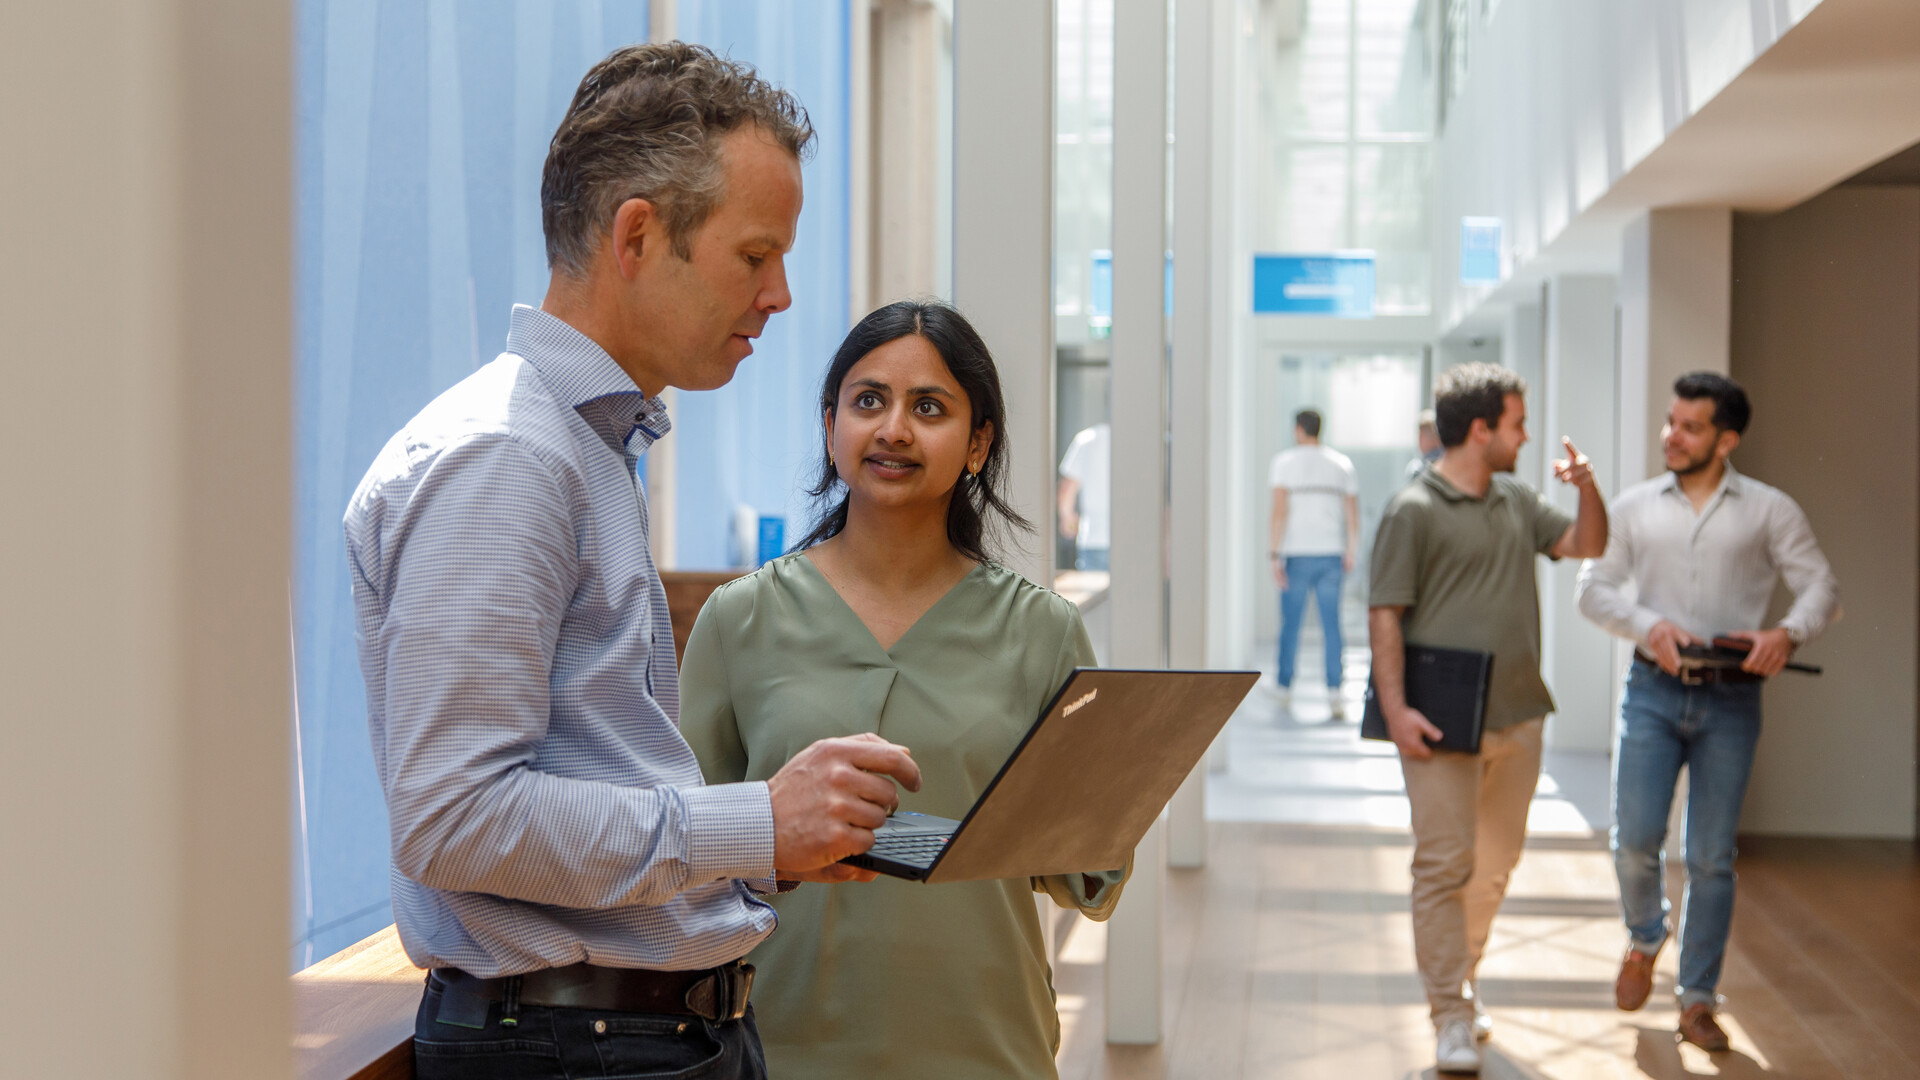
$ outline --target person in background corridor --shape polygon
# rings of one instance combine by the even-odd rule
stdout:
[[[1062,536],[1076,541],[1075,570],[1104,571],[1109,570],[1111,486],[1111,426],[1104,421],[1077,432],[1060,461],[1057,495],[1059,528]]]
[[[1667,473],[1629,488],[1616,499],[1607,553],[1583,566],[1575,592],[1581,613],[1610,632],[1636,643],[1636,656],[1626,680],[1614,759],[1612,848],[1630,942],[1614,988],[1619,1009],[1638,1010],[1651,994],[1654,960],[1671,933],[1661,854],[1680,767],[1689,769],[1684,855],[1687,874],[1677,990],[1682,1038],[1712,1052],[1728,1049],[1728,1038],[1715,1019],[1716,992],[1735,898],[1735,836],[1761,724],[1760,683],[1781,670],[1794,649],[1820,633],[1839,613],[1837,582],[1798,503],[1783,492],[1737,472],[1729,460],[1750,420],[1750,402],[1740,385],[1717,373],[1696,372],[1677,379],[1662,440]],[[1680,655],[1680,647],[1709,641],[1717,635],[1745,639],[1752,648],[1739,668],[1702,666]],[[1783,576],[1796,600],[1775,627],[1761,629],[1772,592]]]
[[[1356,565],[1359,530],[1358,487],[1354,467],[1348,457],[1321,444],[1322,415],[1311,408],[1296,413],[1294,431],[1295,446],[1275,455],[1268,472],[1272,499],[1270,526],[1270,560],[1280,596],[1282,622],[1275,682],[1282,699],[1290,694],[1301,626],[1309,596],[1318,608],[1324,636],[1324,669],[1333,719],[1344,719],[1345,709],[1341,694],[1343,644],[1338,606],[1344,577]]]
[[[1566,439],[1567,458],[1553,463],[1555,476],[1578,491],[1578,517],[1571,517],[1511,475],[1526,436],[1525,383],[1508,369],[1476,362],[1448,370],[1436,386],[1436,421],[1445,450],[1439,461],[1393,497],[1384,514],[1373,546],[1369,621],[1375,690],[1402,763],[1414,842],[1411,906],[1415,954],[1437,1034],[1438,1071],[1478,1073],[1478,1043],[1492,1028],[1475,985],[1476,970],[1525,838],[1528,809],[1538,781],[1544,718],[1555,706],[1540,673],[1540,625],[1535,558],[1597,557],[1605,551],[1607,513],[1589,463]],[[1404,698],[1405,645],[1484,651],[1494,656],[1479,754],[1437,750],[1428,744],[1441,733]]]
[[[1433,409],[1425,409],[1419,415],[1417,434],[1418,455],[1406,463],[1406,479],[1410,481],[1416,478],[1424,471],[1439,460],[1443,450],[1439,437]]]

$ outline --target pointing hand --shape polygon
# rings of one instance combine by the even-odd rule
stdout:
[[[1556,478],[1565,483],[1579,487],[1587,486],[1595,481],[1589,458],[1578,451],[1569,438],[1563,437],[1563,445],[1567,454],[1566,459],[1556,459],[1551,465]]]

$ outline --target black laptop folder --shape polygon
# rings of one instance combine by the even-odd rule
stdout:
[[[1480,749],[1493,657],[1483,652],[1409,645],[1405,649],[1405,694],[1408,705],[1421,713],[1442,732],[1442,738],[1432,745],[1445,749],[1477,754]],[[1370,679],[1360,733],[1363,738],[1391,741],[1386,721],[1374,687]]]

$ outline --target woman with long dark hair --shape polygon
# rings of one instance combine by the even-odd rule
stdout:
[[[682,727],[710,782],[765,779],[801,748],[823,736],[872,732],[911,749],[923,773],[920,793],[901,793],[900,809],[958,818],[971,806],[1068,673],[1095,661],[1076,607],[994,562],[999,534],[1029,527],[999,493],[1005,470],[1004,404],[992,357],[961,314],[937,302],[902,301],[875,311],[854,327],[834,357],[822,386],[823,453],[813,493],[823,512],[797,549],[715,592],[696,622],[682,666]],[[930,886],[888,878],[852,884],[811,884],[774,898],[780,929],[750,956],[759,970],[754,1006],[771,1074],[783,1077],[1053,1077],[1059,1030],[1034,890],[1100,920],[1110,914],[1126,875],[1125,871]]]

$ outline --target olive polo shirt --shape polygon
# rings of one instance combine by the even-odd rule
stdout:
[[[1495,474],[1485,498],[1475,498],[1455,488],[1434,469],[1426,470],[1393,497],[1383,514],[1371,555],[1370,607],[1405,607],[1401,629],[1408,644],[1489,652],[1494,658],[1484,727],[1492,731],[1504,728],[1553,712],[1554,702],[1540,674],[1540,622],[1534,556],[1548,553],[1574,520],[1511,475]]]

